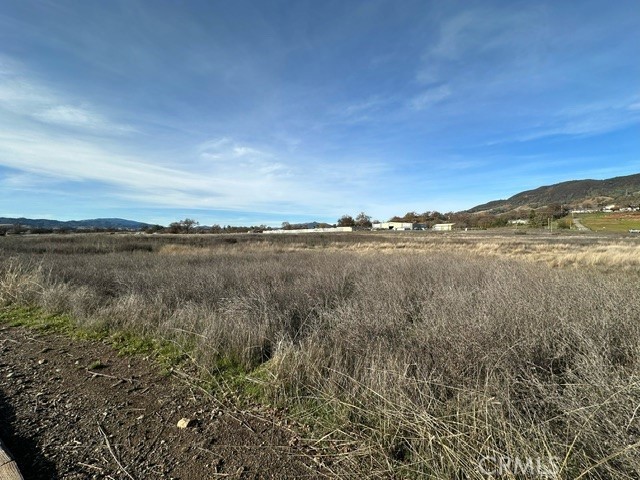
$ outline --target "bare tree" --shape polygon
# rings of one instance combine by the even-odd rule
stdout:
[[[366,228],[371,228],[372,226],[371,217],[366,214],[365,212],[360,212],[362,213],[358,214],[355,220],[355,225],[359,227]]]
[[[188,218],[186,218],[180,222],[182,224],[183,230],[186,233],[191,233],[194,228],[195,227],[199,225],[199,222],[194,219]]]
[[[190,218],[186,218],[186,219],[176,222],[171,223],[168,228],[169,233],[192,233],[194,227],[198,226],[199,222],[195,220]]]
[[[351,216],[347,215],[343,215],[337,222],[337,226],[342,227],[351,227],[355,226],[355,221]]]

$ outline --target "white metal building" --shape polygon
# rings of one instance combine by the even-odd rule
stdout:
[[[295,229],[287,230],[283,229],[271,230],[266,230],[262,233],[267,234],[288,234],[311,233],[331,233],[350,232],[354,231],[354,227],[334,227],[330,228],[324,228],[302,229]]]
[[[403,222],[383,222],[381,223],[374,223],[372,226],[372,230],[413,230],[413,223]]]
[[[444,223],[440,224],[437,224],[433,225],[433,230],[436,231],[450,231],[452,230],[455,223]]]

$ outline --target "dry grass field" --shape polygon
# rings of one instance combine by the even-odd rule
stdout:
[[[346,476],[417,478],[525,478],[520,473],[557,478],[640,479],[640,239],[586,235],[522,235],[467,232],[452,234],[358,234],[333,235],[143,236],[119,235],[28,236],[0,238],[0,306],[35,305],[46,311],[69,313],[79,327],[112,332],[123,331],[172,341],[201,368],[202,375],[261,401],[288,407],[290,414],[309,424],[320,445],[334,445],[336,466]],[[509,466],[499,459],[519,459]]]

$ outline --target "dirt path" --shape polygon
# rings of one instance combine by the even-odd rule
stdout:
[[[277,415],[244,413],[217,405],[215,401],[174,377],[163,375],[155,365],[141,357],[118,357],[111,347],[99,342],[77,341],[51,334],[42,334],[21,328],[0,326],[0,436],[13,455],[26,479],[200,479],[325,478],[312,451],[291,431],[285,427]],[[177,424],[182,417],[192,420],[188,428],[178,428]],[[89,371],[88,367],[99,361],[103,368]]]
[[[573,218],[573,223],[577,230],[580,231],[590,231],[590,229],[584,226],[578,218]]]

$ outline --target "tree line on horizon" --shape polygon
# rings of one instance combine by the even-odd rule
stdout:
[[[522,210],[517,210],[501,213],[484,212],[480,213],[460,212],[451,212],[443,213],[436,211],[426,211],[420,214],[414,211],[408,212],[401,216],[393,216],[387,221],[417,224],[422,224],[428,229],[439,223],[455,223],[457,228],[466,228],[483,229],[507,226],[510,220],[526,219],[531,227],[540,227],[546,225],[549,219],[558,220],[566,216],[569,212],[569,207],[558,204],[553,204],[547,207],[530,210],[528,214]],[[214,224],[210,226],[202,226],[199,221],[192,218],[186,218],[172,223],[167,226],[153,225],[137,231],[153,234],[232,233],[259,233],[276,229],[265,225],[239,226]],[[333,224],[323,222],[291,223],[287,221],[282,222],[281,229],[290,230],[313,228],[349,227],[363,230],[370,229],[374,223],[381,223],[364,212],[360,212],[355,217],[348,214],[343,215]],[[124,230],[113,228],[85,228],[76,230],[43,228],[31,228],[24,225],[0,225],[0,235],[30,233],[40,234],[53,233],[71,233],[75,232],[92,233],[116,233]]]
[[[428,229],[439,223],[455,223],[457,228],[477,228],[484,229],[508,226],[510,220],[526,219],[532,227],[540,227],[545,225],[549,219],[556,220],[566,216],[569,212],[569,207],[558,204],[553,204],[546,207],[535,209],[530,209],[528,213],[522,210],[502,213],[470,213],[465,211],[442,213],[438,211],[426,211],[420,214],[414,211],[408,212],[401,216],[393,216],[387,221],[417,224],[424,224]],[[197,222],[191,218],[170,224],[163,232],[168,233],[232,233],[251,232],[258,233],[265,231],[277,229],[263,225],[255,226],[230,226],[223,227],[216,225],[209,227],[199,227]],[[348,214],[342,215],[334,224],[322,222],[291,223],[287,221],[282,222],[280,229],[285,230],[294,230],[314,228],[351,227],[364,230],[372,228],[373,224],[380,222],[364,212],[360,213],[354,216]]]

